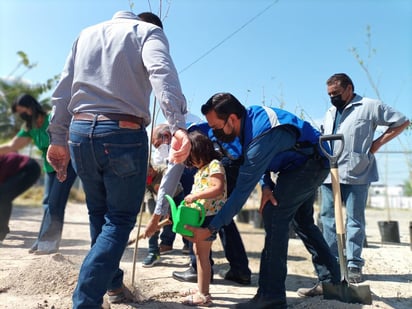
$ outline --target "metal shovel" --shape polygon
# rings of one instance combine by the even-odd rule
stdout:
[[[338,159],[342,152],[344,144],[344,138],[342,134],[337,134],[333,135],[327,135],[321,136],[319,141],[320,147],[325,156],[329,159],[333,193],[334,197],[334,206],[336,229],[338,252],[341,276],[341,282],[337,284],[327,283],[322,283],[323,291],[323,295],[324,299],[333,299],[348,303],[360,303],[370,305],[372,304],[372,298],[370,288],[368,285],[354,285],[349,283],[346,256],[346,250],[345,233],[343,221],[341,195],[339,180],[338,165]],[[339,146],[334,155],[329,153],[323,146],[323,142],[328,142],[330,141],[340,141]]]

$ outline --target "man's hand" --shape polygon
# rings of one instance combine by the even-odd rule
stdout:
[[[151,237],[154,233],[152,230],[151,222],[149,222],[150,227],[150,231],[149,232],[146,228],[145,232],[140,234],[137,238],[131,239],[129,240],[127,244],[128,246],[134,243],[138,240],[148,237]],[[156,223],[156,227],[155,231],[159,231],[164,226],[172,224],[172,221],[168,219],[170,218],[166,218],[157,224]],[[157,217],[153,219],[153,216],[151,220],[152,221],[152,220],[155,221],[159,219],[156,219],[161,217],[159,216],[153,215]]]
[[[158,224],[160,220],[161,216],[159,215],[153,214],[151,218],[148,223],[144,232],[144,238],[151,237],[158,229]]]
[[[57,179],[61,182],[65,181],[67,176],[67,167],[69,163],[70,159],[70,155],[67,146],[55,145],[50,145],[47,152],[47,160],[55,170],[57,175]]]
[[[211,233],[209,229],[205,228],[199,228],[187,225],[185,225],[184,228],[193,232],[194,236],[193,237],[185,236],[185,238],[192,242],[196,243],[197,242],[203,241],[210,237],[211,235]]]
[[[274,206],[277,206],[277,201],[273,195],[272,191],[268,188],[263,188],[262,190],[260,207],[259,209],[259,213],[261,214],[263,213],[263,209],[269,200]]]
[[[171,145],[171,147],[169,157],[170,162],[178,164],[179,163],[181,163],[185,161],[189,155],[191,150],[191,144],[186,131],[182,129],[178,129],[174,134],[172,138]]]

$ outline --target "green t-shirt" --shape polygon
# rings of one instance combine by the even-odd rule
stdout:
[[[49,136],[47,132],[47,129],[49,125],[50,115],[48,115],[45,119],[41,128],[33,128],[27,132],[23,127],[17,134],[18,137],[27,137],[32,138],[33,142],[42,153],[43,163],[43,167],[46,172],[54,172],[53,167],[47,162],[46,157],[48,147],[50,143]]]

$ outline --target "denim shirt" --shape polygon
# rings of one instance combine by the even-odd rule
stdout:
[[[355,95],[351,102],[343,109],[339,123],[335,123],[335,134],[344,134],[344,147],[341,155],[338,161],[338,166],[340,183],[347,184],[368,184],[379,179],[375,156],[369,151],[374,140],[374,135],[378,126],[386,126],[390,128],[397,127],[403,124],[407,119],[404,115],[378,100],[376,100]],[[333,105],[326,113],[324,123],[324,134],[328,135],[333,133],[336,114],[336,109]],[[330,174],[324,183],[331,183]]]

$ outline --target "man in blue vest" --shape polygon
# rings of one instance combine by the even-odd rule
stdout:
[[[249,301],[236,305],[236,308],[287,308],[285,281],[287,273],[287,257],[290,221],[310,253],[320,281],[337,283],[340,279],[339,267],[313,218],[313,205],[317,189],[329,172],[328,160],[322,155],[318,144],[320,133],[307,122],[288,112],[280,109],[261,106],[253,106],[246,109],[231,93],[219,93],[214,95],[203,105],[201,110],[217,138],[223,142],[229,142],[238,137],[242,146],[243,160],[234,190],[226,203],[207,228],[187,228],[194,231],[193,242],[203,240],[216,233],[238,213],[260,179],[262,187],[262,198],[259,210],[263,217],[265,232],[265,244],[261,256],[259,279],[259,287],[256,295]],[[271,172],[279,173],[275,184],[272,180]]]

